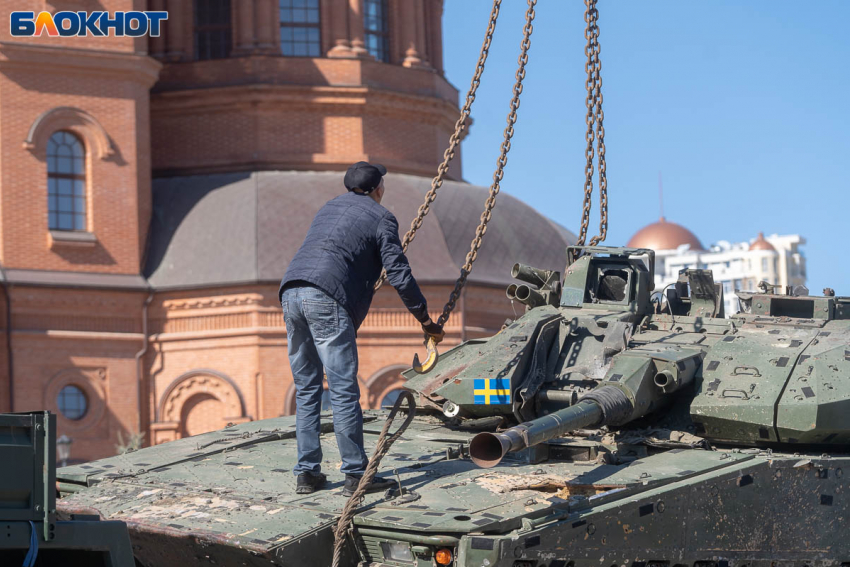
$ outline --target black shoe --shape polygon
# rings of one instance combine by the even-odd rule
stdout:
[[[297,476],[297,481],[296,494],[309,494],[322,487],[326,481],[326,475],[322,473],[315,474],[307,473],[302,473]]]
[[[376,476],[366,490],[367,493],[377,492],[389,489],[397,484],[394,480]],[[345,478],[345,483],[341,494],[346,497],[352,496],[356,490],[361,480],[362,476],[351,475],[347,474]]]

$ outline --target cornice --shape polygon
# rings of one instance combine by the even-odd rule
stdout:
[[[431,97],[447,100],[457,105],[459,92],[443,75],[433,69],[408,68],[398,65],[356,58],[314,58],[286,57],[279,55],[252,55],[212,60],[172,63],[167,63],[154,89],[154,93],[194,90],[240,85],[264,84],[271,85],[298,85],[353,86],[369,85],[377,88],[414,93],[426,93]]]
[[[199,297],[176,299],[170,299],[163,301],[162,305],[164,309],[170,311],[189,310],[251,305],[260,305],[264,303],[264,296],[253,293],[244,295],[219,297]]]
[[[280,280],[252,280],[235,282],[173,286],[158,286],[149,284],[142,275],[87,272],[75,272],[55,270],[37,270],[14,268],[6,268],[5,273],[7,282],[16,286],[26,286],[56,288],[75,288],[106,289],[126,291],[154,291],[161,293],[193,292],[203,297],[169,298],[165,300],[182,309],[181,302],[185,302],[188,308],[194,308],[198,302],[205,303],[219,301],[209,298],[208,294],[217,293],[225,294],[232,286],[268,286],[274,296]],[[473,279],[467,283],[467,288],[491,288],[500,292],[511,282],[486,282]],[[446,280],[422,278],[417,280],[420,284],[438,287],[454,285],[455,280]],[[245,304],[263,303],[259,298],[255,300],[238,299],[236,304]],[[233,299],[222,299],[224,305]]]
[[[358,114],[386,114],[389,110],[409,118],[412,111],[418,115],[432,116],[438,120],[456,121],[459,110],[454,103],[428,96],[363,86],[312,86],[255,84],[194,90],[172,91],[152,94],[151,101],[152,113],[159,115],[196,113],[205,114],[219,110],[249,109],[275,110],[279,112],[291,112],[318,107],[345,107],[347,112]]]
[[[127,80],[139,83],[148,89],[157,81],[162,64],[147,55],[123,52],[36,45],[5,41],[0,41],[0,71],[20,70],[36,73],[48,73],[60,75],[102,75],[108,78]]]
[[[18,336],[41,337],[55,339],[60,339],[108,341],[131,341],[135,343],[142,341],[145,336],[141,333],[121,333],[89,331],[51,330],[21,330],[13,329],[11,335]]]
[[[150,288],[142,276],[134,274],[118,274],[87,272],[75,272],[52,270],[37,270],[10,268],[5,269],[5,280],[10,284],[23,286],[27,285],[41,287],[76,288],[110,289],[132,291],[142,291]]]

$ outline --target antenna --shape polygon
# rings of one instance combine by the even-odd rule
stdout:
[[[663,191],[662,174],[659,170],[658,177],[659,199],[660,219],[664,221],[663,197]]]

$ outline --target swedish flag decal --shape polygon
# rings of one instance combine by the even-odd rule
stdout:
[[[510,380],[506,378],[497,378],[493,379],[474,379],[474,405],[510,404],[511,395],[510,384]]]

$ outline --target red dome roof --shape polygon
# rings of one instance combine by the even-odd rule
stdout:
[[[646,226],[639,230],[629,241],[627,246],[634,248],[646,248],[654,250],[673,250],[684,244],[689,244],[691,250],[701,251],[705,249],[699,240],[690,230],[679,224],[666,221],[663,216],[659,221]]]
[[[758,250],[775,251],[775,247],[769,242],[764,238],[763,232],[759,232],[757,239],[751,244],[749,250]]]

